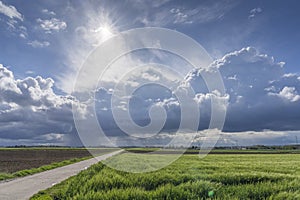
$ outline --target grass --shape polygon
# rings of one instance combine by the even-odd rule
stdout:
[[[268,149],[261,149],[257,150],[253,149],[248,149],[244,150],[238,149],[214,149],[209,152],[211,154],[285,154],[296,153],[300,154],[300,149],[291,149],[287,150],[283,149],[274,149],[276,150]],[[154,153],[160,149],[158,148],[125,148],[125,150],[129,152],[140,153]],[[188,154],[199,154],[200,149],[188,149],[183,153]],[[183,150],[172,150],[164,149],[164,152],[167,153],[175,153],[180,151],[181,152]]]
[[[114,199],[133,199],[137,200],[144,199],[211,199],[300,199],[300,154],[239,154],[235,155],[231,154],[211,154],[201,160],[197,155],[184,155],[179,159],[167,167],[157,171],[145,173],[131,173],[115,170],[108,167],[101,163],[96,164],[76,176],[70,178],[65,181],[35,195],[31,198],[32,200],[51,199],[63,199],[86,200],[99,199],[103,200]],[[128,163],[128,157],[133,156],[127,153],[111,157],[108,161],[122,166]],[[141,159],[141,163],[151,166],[154,164]],[[162,158],[169,155],[158,155]]]

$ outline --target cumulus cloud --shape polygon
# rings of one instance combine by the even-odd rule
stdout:
[[[247,131],[252,130],[260,131],[265,129],[278,130],[300,130],[299,121],[300,117],[299,112],[300,109],[298,92],[300,88],[300,83],[297,75],[289,75],[285,74],[284,63],[275,61],[273,57],[268,55],[259,53],[254,47],[248,47],[240,50],[226,54],[223,58],[215,61],[210,65],[210,70],[218,69],[222,75],[229,101],[226,120],[224,128],[225,131]],[[186,77],[188,81],[198,93],[202,93],[207,90],[205,83],[201,77],[200,70],[196,70]]]
[[[250,19],[255,17],[255,16],[263,11],[262,8],[258,7],[256,8],[255,8],[251,10],[250,11],[250,15],[247,17]]]
[[[12,19],[17,19],[21,21],[23,21],[23,17],[22,15],[14,6],[10,5],[5,5],[1,0],[0,3],[0,13],[1,13]]]
[[[240,50],[229,53],[222,58],[215,61],[210,65],[208,69],[195,69],[188,74],[179,86],[171,88],[170,90],[165,90],[158,86],[148,85],[138,89],[135,93],[130,96],[119,96],[116,104],[111,104],[112,95],[114,91],[111,87],[103,88],[96,92],[96,108],[99,121],[105,131],[108,131],[108,135],[115,137],[119,136],[130,144],[136,144],[141,141],[126,138],[115,122],[112,113],[112,109],[130,112],[133,121],[138,125],[142,126],[146,126],[151,122],[150,109],[156,106],[165,109],[167,118],[161,132],[176,132],[179,126],[181,118],[181,106],[175,94],[179,91],[184,90],[186,85],[191,86],[195,92],[193,99],[198,106],[200,111],[200,116],[199,131],[203,131],[208,128],[211,117],[212,101],[215,109],[223,111],[227,108],[227,114],[223,131],[232,134],[236,132],[246,133],[250,138],[254,131],[258,139],[252,142],[259,142],[258,134],[266,134],[261,141],[266,141],[266,138],[271,135],[277,143],[283,137],[275,137],[277,133],[300,129],[299,122],[300,117],[299,112],[300,109],[299,100],[300,83],[298,74],[285,74],[284,62],[276,62],[272,56],[260,53],[254,47],[247,47]],[[226,93],[222,94],[218,90],[209,91],[204,80],[201,75],[205,73],[213,75],[219,70],[223,79]],[[159,81],[163,77],[157,72],[146,70],[140,75],[133,76],[123,87],[129,89],[136,87],[144,80]],[[164,120],[164,115],[156,115],[155,119],[160,120]],[[275,134],[268,135],[266,129]],[[124,119],[123,123],[128,123],[127,119]],[[152,145],[154,140],[150,140]]]
[[[239,146],[258,145],[285,145],[296,144],[297,141],[295,140],[297,135],[299,135],[299,131],[279,131],[263,130],[261,131],[256,131],[234,132],[221,132],[220,134],[220,138],[218,142],[218,145],[223,146]]]
[[[42,29],[47,33],[52,33],[54,31],[59,32],[57,31],[63,30],[67,28],[67,23],[59,19],[55,18],[47,19],[43,20],[39,18],[38,17],[37,21]]]
[[[275,61],[274,57],[258,52],[254,47],[247,47],[240,50],[228,53],[223,57],[215,61],[206,69],[193,69],[181,82],[172,76],[166,77],[164,71],[155,70],[150,67],[146,67],[123,80],[122,88],[115,88],[113,84],[108,84],[96,90],[95,95],[79,93],[73,96],[54,94],[54,81],[50,79],[28,77],[23,79],[15,79],[12,72],[1,65],[0,70],[0,137],[7,139],[18,138],[45,138],[61,140],[60,134],[65,138],[67,132],[74,132],[73,119],[70,105],[77,105],[78,112],[90,119],[93,108],[91,101],[95,101],[95,109],[100,125],[107,135],[120,144],[127,145],[141,144],[145,145],[164,144],[172,139],[172,135],[179,127],[181,116],[181,105],[175,94],[185,91],[186,87],[192,87],[195,93],[191,96],[200,111],[200,121],[198,129],[203,136],[194,142],[200,142],[205,136],[211,117],[212,101],[216,109],[223,110],[227,109],[227,115],[223,131],[219,133],[224,138],[220,140],[220,144],[234,143],[237,139],[241,144],[247,144],[247,140],[252,144],[259,143],[274,144],[283,141],[287,143],[292,141],[291,137],[284,133],[291,131],[300,131],[300,105],[300,80],[299,75],[286,73],[284,63]],[[150,137],[147,141],[129,137],[120,128],[114,119],[113,110],[116,113],[129,112],[132,121],[140,126],[147,126],[154,119],[160,122],[166,115],[166,120],[158,136]],[[201,75],[204,73],[213,75],[217,70],[221,73],[226,91],[223,95],[217,90],[209,91],[204,80]],[[113,95],[120,89],[131,91],[144,82],[162,82],[172,87],[166,88],[153,84],[149,84],[139,88],[129,95],[125,93],[117,93],[113,104],[111,103]],[[165,109],[165,115],[161,112],[152,116],[151,109]],[[120,123],[127,124],[130,120],[123,118]],[[93,132],[87,121],[88,132]],[[268,137],[274,141],[268,143]],[[77,99],[83,100],[80,104]],[[16,129],[21,131],[16,133]],[[255,140],[250,139],[255,136]]]
[[[296,135],[299,134],[299,131],[273,131],[269,130],[257,131],[230,132],[223,132],[219,130],[215,129],[209,129],[200,131],[196,133],[191,133],[187,132],[183,133],[170,133],[164,132],[152,138],[152,144],[155,144],[155,139],[160,141],[160,145],[168,142],[172,139],[176,137],[183,139],[190,137],[193,137],[191,145],[201,146],[204,142],[208,142],[218,136],[218,141],[217,146],[221,146],[236,147],[252,145],[273,145],[294,144],[296,143],[295,138]],[[179,138],[177,146],[181,145]]]
[[[49,15],[51,15],[55,16],[57,14],[53,11],[49,11],[48,9],[42,9],[42,13]]]
[[[200,105],[206,102],[211,100],[212,99],[216,99],[213,101],[217,102],[217,105],[221,107],[218,109],[226,110],[226,108],[228,104],[229,99],[229,95],[227,94],[226,93],[223,97],[217,90],[215,90],[210,93],[205,93],[207,94],[201,93],[199,93],[195,95],[195,101]]]
[[[280,97],[282,97],[282,98],[292,102],[299,101],[300,99],[300,94],[299,96],[295,88],[296,87],[287,87],[287,86],[283,88],[279,93],[280,94],[276,94]]]
[[[2,65],[0,65],[0,138],[4,140],[16,140],[23,139],[29,141],[35,142],[35,139],[46,138],[61,140],[60,134],[64,137],[75,133],[72,112],[72,104],[80,112],[84,115],[85,107],[77,101],[74,97],[70,96],[56,95],[53,89],[54,85],[54,81],[50,78],[45,79],[39,76],[35,77],[27,77],[23,79],[15,79],[15,78],[12,72]],[[43,142],[50,142],[46,140]]]
[[[27,43],[29,45],[35,48],[41,48],[46,47],[50,45],[50,42],[46,41],[42,41],[34,40],[35,41],[31,41]]]

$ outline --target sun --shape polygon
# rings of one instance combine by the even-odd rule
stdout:
[[[105,24],[103,25],[102,25],[95,30],[95,34],[96,32],[100,38],[101,37],[102,40],[105,40],[109,38],[114,35],[113,32],[114,32],[112,26]]]

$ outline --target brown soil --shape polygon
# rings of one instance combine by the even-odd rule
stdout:
[[[85,149],[15,149],[11,150],[11,149],[6,150],[1,148],[0,153],[0,173],[10,173],[26,169],[36,168],[41,166],[74,158],[81,158],[91,156],[91,154]],[[95,150],[92,150],[100,153],[111,152],[111,149],[99,149]]]

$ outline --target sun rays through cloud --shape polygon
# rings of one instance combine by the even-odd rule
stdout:
[[[209,66],[211,71],[219,70],[226,90],[225,94],[221,94],[217,91],[209,92],[204,83],[199,66],[192,70],[187,70],[183,80],[176,79],[160,70],[154,70],[149,63],[157,63],[168,66],[172,70],[180,70],[190,65],[185,60],[162,51],[149,50],[137,51],[116,60],[110,69],[105,72],[106,78],[103,84],[94,91],[99,112],[104,120],[104,126],[121,144],[123,139],[112,117],[111,101],[115,83],[137,66],[144,66],[142,70],[130,77],[126,77],[128,81],[123,85],[128,90],[144,81],[162,81],[167,84],[191,86],[195,92],[193,98],[201,112],[199,130],[204,131],[209,121],[211,113],[211,98],[219,102],[219,108],[228,107],[224,128],[225,144],[231,134],[239,140],[244,139],[243,144],[251,143],[272,144],[292,144],[300,129],[300,72],[299,68],[300,20],[298,9],[300,5],[299,1],[279,2],[258,1],[240,2],[230,0],[210,1],[193,1],[185,2],[164,0],[164,1],[137,0],[117,1],[59,1],[51,2],[38,0],[33,4],[25,4],[20,1],[0,1],[0,145],[15,144],[19,141],[38,144],[45,138],[55,144],[80,144],[74,124],[71,109],[72,104],[77,106],[84,117],[91,114],[85,105],[72,93],[78,73],[88,57],[97,47],[122,32],[136,28],[159,27],[177,31],[190,37],[201,45],[213,59]],[[161,137],[154,138],[153,142],[167,138],[166,134],[172,132],[179,124],[180,108],[178,100],[172,96],[174,92],[150,87],[139,91],[130,96],[120,97],[119,101],[121,105],[115,109],[127,109],[125,104],[130,98],[131,115],[136,122],[144,125],[149,122],[149,111],[153,106],[164,108],[168,117]],[[116,51],[127,45],[141,42],[136,38],[131,41],[121,41],[113,46]],[[97,84],[88,79],[82,81],[83,86]],[[173,40],[171,45],[184,46],[180,41]],[[155,47],[161,47],[161,41],[155,41]],[[252,142],[246,141],[252,137],[257,137]],[[199,58],[195,53],[195,59]],[[89,99],[88,103],[95,99]]]

